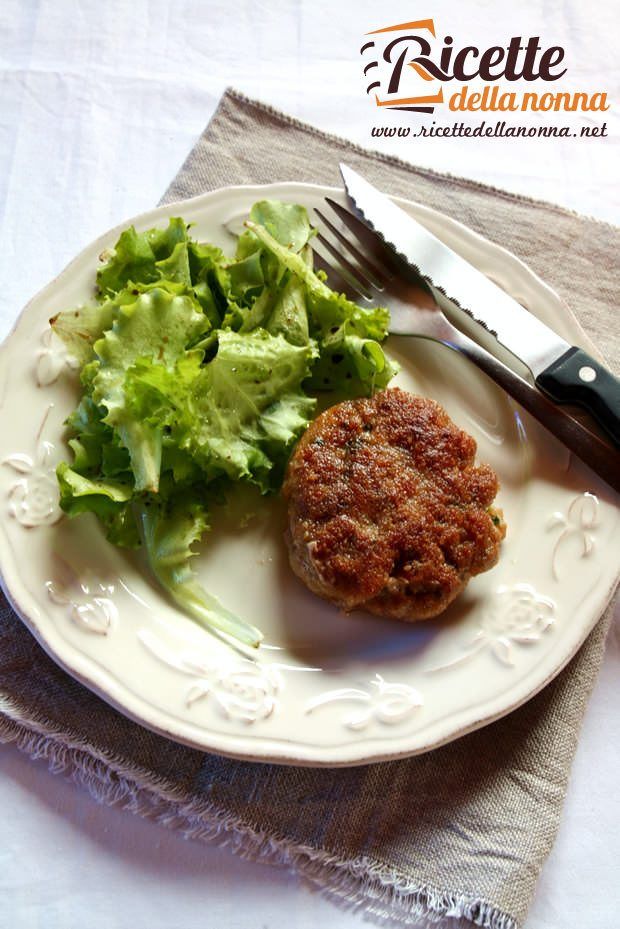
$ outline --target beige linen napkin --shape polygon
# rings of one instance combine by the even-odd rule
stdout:
[[[603,617],[571,664],[535,698],[506,718],[438,750],[412,759],[347,769],[304,769],[235,761],[185,748],[140,728],[74,681],[50,661],[0,595],[0,740],[13,741],[33,756],[47,758],[55,771],[65,771],[102,802],[119,804],[197,839],[220,839],[250,858],[291,865],[333,896],[412,925],[455,919],[495,929],[515,929],[523,923],[541,866],[554,840],[582,716],[601,662],[610,611]],[[573,307],[589,334],[605,346],[608,357],[618,360],[618,337],[613,316],[620,285],[620,230],[559,208],[458,178],[444,176],[353,146],[229,90],[164,198],[165,202],[228,184],[293,180],[339,185],[338,162],[342,157],[386,190],[440,209],[514,252],[550,283]]]

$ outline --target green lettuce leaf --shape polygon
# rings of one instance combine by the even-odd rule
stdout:
[[[60,488],[60,505],[64,511],[71,515],[91,509],[99,513],[108,513],[115,512],[119,505],[127,503],[133,497],[133,485],[116,482],[99,480],[93,480],[80,474],[69,467],[67,463],[61,462],[56,469]]]
[[[189,288],[192,284],[190,271],[188,247],[187,241],[178,241],[170,255],[165,258],[155,262],[155,267],[159,273],[161,280],[171,281],[178,284],[182,284]]]
[[[138,234],[133,226],[121,233],[118,241],[104,264],[97,273],[97,284],[100,294],[104,297],[111,297],[126,287],[129,282],[138,283],[150,283],[166,277],[166,259],[170,259],[178,243],[188,243],[187,226],[181,218],[171,218],[166,230],[152,229]],[[164,262],[163,267],[158,267],[158,262]]]
[[[273,335],[281,334],[287,341],[296,346],[308,345],[310,341],[308,317],[304,284],[298,277],[292,275],[279,293],[265,326],[266,330]]]
[[[190,345],[203,335],[208,328],[208,322],[192,300],[184,296],[174,296],[161,288],[137,296],[135,303],[122,306],[112,327],[94,346],[99,368],[93,382],[93,400],[107,409],[104,422],[115,428],[123,445],[128,449],[136,482],[136,491],[148,490],[154,492],[158,490],[162,448],[163,427],[137,418],[127,403],[125,384],[127,373],[136,362],[146,359],[171,371]]]
[[[266,453],[266,447],[276,441],[280,455],[286,456],[289,448],[309,421],[315,406],[315,401],[301,392],[301,384],[308,374],[312,351],[311,346],[293,346],[280,335],[272,336],[262,329],[246,335],[229,331],[220,332],[217,355],[201,372],[193,385],[189,400],[189,415],[186,421],[187,432],[181,439],[208,474],[213,476],[222,473],[233,479],[250,479],[266,490],[270,485],[269,473],[274,460]]]
[[[309,321],[310,335],[318,341],[318,357],[308,386],[315,390],[333,390],[350,395],[369,394],[386,386],[397,371],[397,366],[386,357],[379,343],[388,335],[389,313],[384,307],[360,308],[344,295],[332,291],[314,271],[302,254],[296,253],[279,242],[262,226],[250,220],[245,224],[291,274],[305,286],[307,314]]]
[[[192,547],[199,540],[208,528],[207,511],[195,497],[186,493],[162,505],[149,500],[150,506],[140,502],[137,507],[143,537],[151,569],[158,580],[180,606],[204,627],[218,630],[252,647],[257,647],[264,636],[259,630],[241,620],[221,605],[217,598],[207,593],[197,580],[190,561],[195,554]]]
[[[101,337],[105,331],[111,327],[118,311],[118,306],[116,302],[107,299],[102,305],[84,305],[72,310],[59,313],[50,320],[53,331],[60,337],[73,357],[82,365],[93,359],[93,343]]]
[[[250,220],[264,228],[270,236],[283,246],[295,253],[300,252],[314,233],[309,221],[306,209],[302,206],[281,201],[263,200],[254,204],[250,212]]]

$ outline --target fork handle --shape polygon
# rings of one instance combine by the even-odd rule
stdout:
[[[473,362],[578,457],[613,488],[620,493],[620,453],[597,434],[591,431],[556,404],[528,381],[520,376],[489,352],[459,330],[453,330],[450,339],[443,340],[445,345],[460,352]]]

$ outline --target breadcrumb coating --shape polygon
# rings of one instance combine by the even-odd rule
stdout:
[[[346,610],[360,609],[409,622],[439,615],[466,586],[470,578],[495,566],[506,529],[501,513],[491,507],[499,486],[491,466],[475,463],[476,441],[453,423],[439,403],[395,388],[382,391],[371,398],[343,402],[325,411],[309,426],[290,460],[283,489],[289,508],[287,541],[292,569],[312,591]]]

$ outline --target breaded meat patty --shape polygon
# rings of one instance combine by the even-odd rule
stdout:
[[[501,513],[491,507],[499,485],[491,466],[475,464],[476,440],[455,425],[437,402],[395,388],[381,391],[372,398],[343,402],[325,411],[309,426],[290,460],[283,489],[289,508],[287,540],[292,568],[312,591],[347,611],[358,609],[407,621],[423,620],[440,614],[466,586],[470,578],[496,565],[505,528]]]

